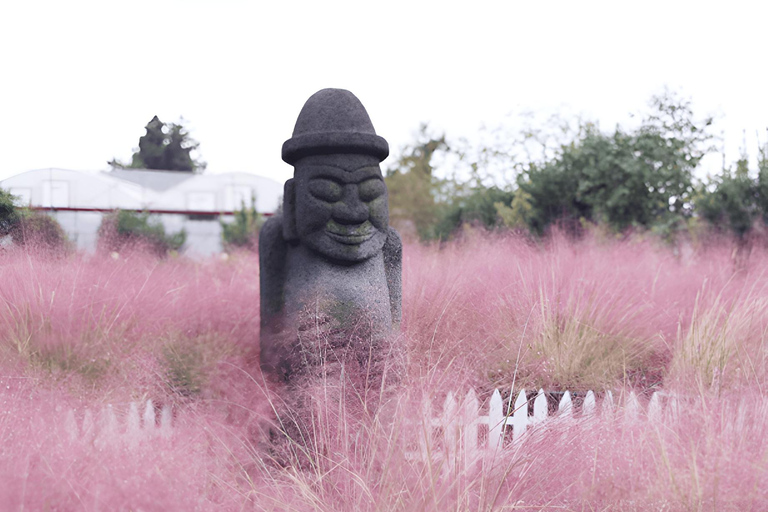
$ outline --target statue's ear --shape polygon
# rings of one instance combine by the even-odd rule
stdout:
[[[283,209],[283,239],[288,242],[297,240],[298,238],[296,227],[295,210],[296,203],[295,194],[295,183],[293,179],[290,179],[285,182],[284,188]]]

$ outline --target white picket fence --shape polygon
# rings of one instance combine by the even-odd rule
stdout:
[[[545,392],[541,388],[533,399],[529,399],[524,388],[516,395],[512,392],[506,406],[498,389],[494,391],[489,402],[487,416],[481,413],[476,392],[470,389],[461,401],[450,391],[446,397],[441,414],[434,415],[428,402],[424,403],[422,413],[422,425],[424,429],[419,438],[418,452],[408,452],[410,458],[458,460],[463,458],[466,465],[471,464],[484,454],[491,453],[507,444],[522,442],[529,433],[545,422],[570,422],[582,419],[586,420],[599,414],[612,417],[623,414],[623,421],[631,422],[643,419],[656,424],[662,422],[662,397],[666,397],[667,407],[670,412],[677,412],[677,398],[655,391],[648,403],[647,408],[643,408],[637,395],[632,391],[616,400],[612,391],[606,391],[600,402],[600,408],[594,391],[586,392],[578,412],[574,406],[574,401],[570,392],[565,390],[554,414],[549,415],[549,406]],[[532,414],[529,414],[529,403],[533,401]],[[481,431],[488,431],[484,437]]]
[[[408,451],[408,458],[441,459],[457,462],[462,459],[468,465],[503,446],[524,441],[528,434],[544,423],[574,421],[609,415],[614,419],[620,414],[626,422],[637,421],[643,418],[652,423],[660,423],[662,419],[662,396],[666,402],[666,409],[673,413],[678,411],[677,399],[664,393],[654,392],[645,409],[635,393],[631,392],[616,400],[613,391],[606,391],[598,403],[595,393],[589,390],[584,397],[579,408],[575,407],[572,395],[568,390],[564,393],[552,415],[546,395],[542,388],[533,398],[529,398],[525,389],[512,393],[505,405],[499,390],[494,391],[488,403],[487,414],[482,414],[476,392],[470,389],[461,401],[452,391],[447,394],[441,413],[434,415],[429,401],[422,405],[421,429],[416,449]],[[131,403],[125,413],[119,415],[113,406],[107,405],[95,414],[89,408],[81,415],[70,409],[64,416],[62,433],[69,441],[92,443],[98,447],[127,445],[134,446],[140,442],[156,437],[167,438],[172,435],[172,411],[169,405],[162,406],[158,417],[153,401],[149,400],[144,404]],[[532,400],[532,413],[529,415],[529,404]]]
[[[65,413],[63,424],[63,433],[70,442],[92,442],[98,446],[118,445],[123,444],[134,445],[144,440],[156,437],[167,438],[171,436],[172,430],[172,411],[169,405],[163,406],[158,417],[153,402],[149,400],[144,404],[131,403],[126,413],[119,418],[113,406],[109,405],[102,408],[96,415],[89,409],[85,410],[79,422],[75,410],[70,409]],[[140,405],[144,405],[142,414],[139,411]]]

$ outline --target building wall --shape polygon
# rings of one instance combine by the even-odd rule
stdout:
[[[100,225],[102,217],[102,213],[96,212],[62,211],[47,211],[46,213],[56,219],[62,227],[70,240],[76,244],[77,249],[91,252],[95,251],[97,239],[97,231]]]
[[[185,254],[198,257],[205,257],[222,252],[223,248],[221,237],[220,216],[200,216],[191,217],[186,215],[164,214],[158,214],[157,217],[162,221],[167,233],[177,232],[183,229],[187,231],[187,239],[184,250]],[[221,216],[231,219],[233,216]]]
[[[193,219],[188,218],[184,220],[184,227],[187,232],[187,247],[185,251],[188,254],[198,256],[209,256],[213,254],[217,254],[223,252],[223,246],[221,237],[222,231],[219,217],[209,218],[198,217]],[[222,216],[230,218],[233,216]]]

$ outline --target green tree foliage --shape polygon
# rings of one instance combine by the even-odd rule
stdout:
[[[25,208],[16,208],[14,197],[7,191],[0,189],[0,238],[10,237],[9,241],[15,246],[33,248],[37,250],[58,252],[69,250],[71,245],[63,229],[56,219],[44,213]]]
[[[757,189],[756,193],[757,199],[757,205],[762,215],[762,220],[765,225],[768,225],[768,142],[761,146],[757,158]]]
[[[155,115],[145,128],[146,134],[140,138],[138,148],[133,154],[131,164],[126,165],[114,159],[108,163],[113,167],[179,171],[184,172],[201,172],[206,168],[206,163],[192,157],[192,153],[198,149],[199,143],[191,138],[183,124],[171,123],[164,123]]]
[[[186,241],[186,231],[182,230],[176,233],[166,234],[164,226],[159,219],[152,217],[148,212],[138,213],[121,210],[104,216],[98,231],[100,249],[109,252],[115,252],[119,253],[124,250],[136,247],[148,249],[159,256],[165,256],[172,252],[180,251]]]
[[[750,175],[748,156],[744,153],[735,165],[735,169],[724,168],[720,175],[711,178],[699,188],[695,201],[696,212],[714,228],[722,232],[730,232],[743,241],[752,231],[756,224],[768,225],[768,147],[766,143],[758,152],[756,178]]]
[[[236,248],[241,248],[256,252],[258,249],[258,234],[263,222],[262,216],[256,210],[256,201],[254,196],[252,196],[250,206],[246,206],[244,202],[241,208],[234,213],[234,220],[230,223],[221,222],[222,234],[222,238],[225,250],[229,251]]]
[[[385,179],[389,193],[390,222],[405,234],[414,232],[424,239],[430,237],[438,217],[439,209],[438,198],[442,181],[435,177],[432,159],[437,151],[448,149],[444,136],[436,137],[429,135],[426,124],[420,127],[419,139],[415,144],[405,149],[396,163],[387,171]]]
[[[435,137],[423,125],[415,143],[407,148],[386,176],[390,197],[390,217],[397,228],[417,235],[422,239],[445,239],[466,223],[492,229],[502,225],[512,229],[525,229],[540,237],[555,225],[577,235],[590,225],[598,225],[613,233],[623,233],[629,230],[651,231],[672,242],[677,232],[700,224],[700,219],[722,231],[728,231],[743,239],[759,224],[768,225],[768,143],[759,149],[757,172],[750,172],[746,156],[704,185],[696,184],[694,172],[703,157],[713,149],[709,132],[712,119],[695,117],[689,101],[667,92],[652,99],[651,113],[640,120],[637,127],[628,130],[619,126],[611,131],[602,131],[593,123],[581,122],[576,130],[560,118],[550,118],[544,128],[527,125],[517,131],[493,130],[493,142],[473,146],[466,141],[446,142],[445,136]],[[436,167],[442,176],[446,175],[446,162],[462,166],[465,181],[450,179],[436,177]],[[495,176],[509,177],[506,183],[499,184]]]
[[[473,179],[468,183],[460,183],[454,179],[446,179],[435,176],[435,156],[439,153],[446,155],[459,152],[451,149],[443,136],[429,135],[427,125],[422,125],[416,143],[406,148],[397,162],[387,173],[386,180],[389,192],[390,210],[390,221],[405,234],[416,234],[422,240],[447,239],[464,224],[478,225],[490,230],[500,224],[496,204],[508,207],[512,203],[513,193],[496,186],[485,186],[479,176],[476,163],[471,164]]]
[[[498,202],[494,203],[495,210],[502,224],[507,227],[512,229],[521,230],[528,229],[532,222],[532,216],[533,210],[531,204],[531,196],[522,189],[518,188],[513,195],[511,203],[508,205],[503,202]]]
[[[471,188],[468,192],[454,196],[441,205],[434,226],[429,234],[431,238],[446,240],[459,228],[465,224],[482,227],[489,230],[501,225],[499,212],[499,208],[510,208],[514,196],[512,192],[503,190],[495,186],[485,187],[479,185]]]
[[[741,239],[751,230],[752,226],[758,215],[758,184],[749,177],[748,162],[744,157],[738,161],[734,173],[729,169],[724,169],[720,175],[710,179],[709,187],[702,187],[699,195],[696,199],[696,208],[702,218],[721,231],[731,231]]]
[[[14,197],[7,191],[0,188],[0,237],[7,235],[12,227],[18,222],[18,212],[14,201]]]
[[[630,227],[651,228],[658,225],[671,226],[692,214],[693,171],[708,150],[706,128],[712,120],[695,121],[689,103],[666,95],[654,98],[655,112],[646,118],[637,130],[625,131],[618,127],[610,134],[601,133],[593,124],[583,124],[575,141],[559,148],[554,158],[538,163],[531,163],[518,179],[518,187],[530,196],[524,206],[531,231],[541,234],[556,221],[574,229],[584,221],[604,223],[618,233]]]

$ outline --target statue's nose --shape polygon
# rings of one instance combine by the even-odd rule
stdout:
[[[344,224],[360,224],[366,221],[369,216],[368,206],[359,199],[357,185],[346,185],[344,189],[344,195],[341,201],[334,206],[333,217],[337,222]]]

